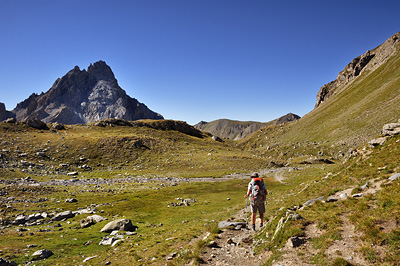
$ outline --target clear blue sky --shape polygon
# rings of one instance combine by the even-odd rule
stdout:
[[[312,110],[320,87],[336,78],[337,74],[354,58],[379,45],[400,30],[400,1],[339,0],[329,1],[286,0],[279,1],[257,0],[109,0],[0,0],[0,83],[1,101],[9,111],[33,93],[47,92],[57,78],[61,77],[76,65],[85,70],[90,63],[103,60],[111,67],[120,85],[128,94],[169,119],[186,121],[190,124],[224,118],[245,121],[269,121],[291,112],[302,116]]]

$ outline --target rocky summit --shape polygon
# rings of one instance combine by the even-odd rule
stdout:
[[[46,123],[55,122],[66,124],[73,124],[88,123],[110,118],[118,118],[132,121],[142,119],[163,119],[163,116],[152,111],[145,105],[130,97],[119,85],[110,67],[102,60],[90,65],[87,70],[81,70],[77,65],[62,78],[58,78],[53,85],[46,93],[39,94],[32,94],[29,98],[18,104],[12,112],[15,114],[17,120],[22,121],[31,120],[36,118],[41,120]]]
[[[335,80],[329,83],[322,86],[318,92],[315,107],[316,108],[324,102],[331,96],[337,94],[342,91],[360,76],[361,73],[365,71],[373,71],[382,65],[384,65],[390,57],[394,55],[398,50],[400,46],[400,32],[398,32],[389,38],[389,39],[379,46],[371,51],[369,49],[366,53],[355,58],[340,72]]]

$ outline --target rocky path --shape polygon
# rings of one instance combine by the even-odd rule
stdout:
[[[253,250],[253,247],[255,242],[254,238],[255,234],[247,225],[246,228],[236,229],[223,229],[216,239],[208,246],[202,256],[203,265],[228,266],[228,265],[232,266],[236,265],[257,266],[268,260],[270,253],[266,252],[256,255]],[[233,217],[229,220],[236,221],[242,221],[247,222],[249,216],[250,206],[241,210]],[[258,220],[256,224],[260,224]],[[257,228],[258,231],[260,228]]]

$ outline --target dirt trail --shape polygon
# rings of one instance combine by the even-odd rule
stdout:
[[[248,226],[239,230],[229,229],[223,229],[222,231],[215,240],[215,244],[206,248],[205,252],[202,257],[203,261],[203,265],[228,266],[239,266],[243,265],[250,266],[256,266],[265,263],[268,259],[271,253],[267,251],[256,255],[253,250],[255,241],[254,238],[255,233]],[[239,211],[231,220],[239,221],[238,220],[247,222],[248,218],[248,214],[250,211],[250,206]],[[257,226],[261,223],[257,220]],[[257,228],[258,231],[261,228]]]

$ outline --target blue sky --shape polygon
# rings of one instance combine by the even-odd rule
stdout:
[[[302,116],[313,109],[319,88],[324,84],[334,80],[339,72],[354,58],[379,45],[400,30],[400,1],[370,0],[323,1],[213,0],[133,0],[129,1],[75,0],[0,0],[0,83],[1,101],[9,111],[33,93],[46,92],[56,80],[77,65],[82,69],[86,69],[90,63],[103,60],[111,67],[121,87],[131,96],[168,119],[181,120],[193,125],[201,120],[210,121],[222,118],[245,121],[269,121],[291,112]]]

